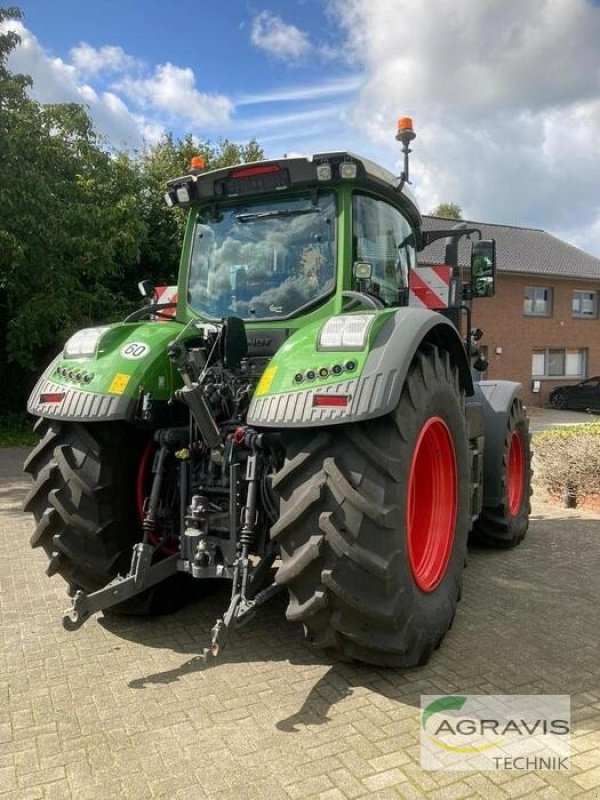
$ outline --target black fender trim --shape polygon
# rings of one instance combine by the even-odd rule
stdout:
[[[474,394],[466,403],[480,404],[483,412],[484,430],[484,465],[483,488],[483,505],[487,507],[494,507],[500,504],[503,498],[502,473],[504,450],[508,420],[513,402],[522,387],[519,382],[500,381],[482,381],[474,384]]]

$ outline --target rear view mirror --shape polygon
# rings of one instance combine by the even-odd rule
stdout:
[[[137,284],[140,295],[144,298],[150,300],[154,299],[155,289],[153,282],[149,278],[141,281]]]
[[[493,296],[495,292],[496,259],[495,248],[495,240],[481,240],[473,242],[471,256],[471,293],[472,297],[484,297]]]

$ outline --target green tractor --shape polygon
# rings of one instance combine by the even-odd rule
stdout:
[[[528,423],[515,382],[473,380],[484,367],[470,327],[471,297],[494,294],[495,247],[472,228],[426,232],[408,185],[408,147],[415,135],[409,118],[402,119],[397,136],[403,147],[404,169],[399,179],[371,161],[344,151],[281,159],[207,171],[197,159],[187,175],[169,181],[166,205],[190,208],[175,304],[158,302],[147,282],[140,285],[149,302],[122,323],[81,330],[73,336],[36,385],[28,404],[41,440],[24,465],[34,480],[24,506],[37,519],[31,545],[43,547],[49,558],[48,575],[59,573],[67,582],[73,605],[62,624],[74,630],[95,612],[164,613],[180,605],[202,581],[229,580],[232,600],[214,627],[206,655],[217,655],[229,635],[280,588],[288,591],[287,619],[302,623],[308,639],[331,655],[378,665],[409,666],[425,663],[452,623],[460,593],[468,540],[508,548],[524,539],[530,511],[530,453]],[[431,308],[415,288],[422,278],[417,254],[433,240],[446,238],[446,264],[436,269],[444,290],[438,307]],[[472,270],[465,282],[456,261],[456,241],[465,234],[473,238]]]

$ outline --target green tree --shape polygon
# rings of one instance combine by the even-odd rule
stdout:
[[[110,287],[126,263],[137,258],[144,229],[138,213],[139,180],[127,159],[113,158],[98,138],[87,113],[80,104],[41,105],[29,98],[26,91],[31,82],[28,77],[9,73],[5,61],[20,39],[13,31],[0,33],[0,138],[3,147],[0,162],[0,367],[12,362],[20,369],[36,370],[72,331],[90,322],[113,316],[122,304]],[[18,9],[1,9],[0,21],[20,18]]]
[[[431,210],[430,215],[452,219],[462,219],[462,208],[457,203],[451,202],[440,203],[436,208]]]
[[[209,169],[264,158],[262,150],[254,139],[244,146],[223,139],[215,144],[194,140],[190,135],[179,141],[169,134],[156,144],[134,154],[115,153],[98,135],[86,110],[79,104],[42,105],[29,97],[30,77],[11,73],[5,62],[20,40],[14,31],[0,31],[0,249],[0,371],[5,404],[20,404],[34,377],[73,331],[88,325],[116,320],[135,306],[137,281],[150,276],[156,283],[175,282],[185,215],[181,210],[168,210],[163,199],[167,181],[187,172],[192,155],[204,155]],[[0,23],[21,18],[20,10],[0,7]]]

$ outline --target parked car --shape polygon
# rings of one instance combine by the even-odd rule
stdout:
[[[549,401],[551,406],[556,409],[580,409],[585,410],[590,409],[595,410],[600,412],[600,376],[596,376],[585,380],[577,384],[557,387],[552,390],[549,396]]]

